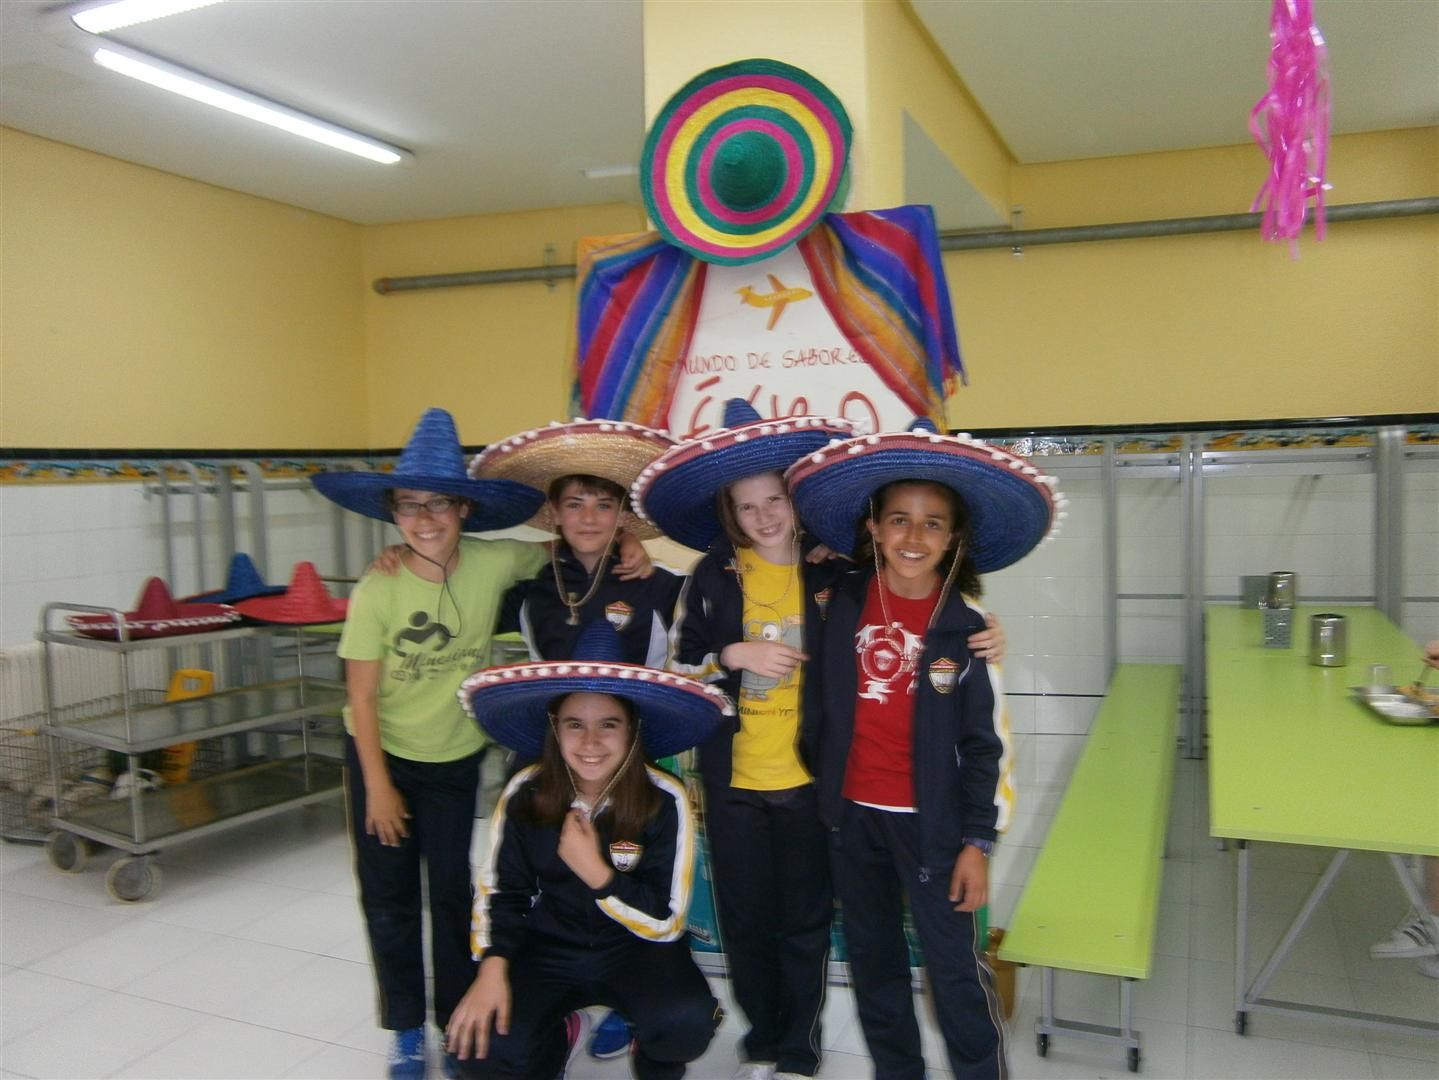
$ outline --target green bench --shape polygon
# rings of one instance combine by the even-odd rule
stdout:
[[[1042,969],[1041,1015],[1036,1024],[1038,1054],[1045,1056],[1051,1036],[1060,1032],[1124,1044],[1131,1073],[1138,1070],[1141,1044],[1132,1022],[1132,981],[1149,977],[1175,759],[1180,666],[1128,664],[1118,667],[998,953],[1002,959]],[[1055,1017],[1055,969],[1117,976],[1121,981],[1121,1027],[1113,1028]]]

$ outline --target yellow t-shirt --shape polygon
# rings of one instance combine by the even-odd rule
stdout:
[[[806,784],[812,779],[800,761],[797,748],[799,734],[802,667],[780,681],[743,670],[739,700],[740,731],[734,737],[732,753],[732,786],[752,790],[781,790]],[[779,641],[797,648],[803,648],[803,590],[800,566],[772,564],[747,547],[737,551],[743,594],[744,641]]]

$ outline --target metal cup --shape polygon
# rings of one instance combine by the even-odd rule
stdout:
[[[1267,587],[1264,599],[1264,606],[1271,608],[1292,608],[1296,606],[1297,598],[1297,574],[1290,571],[1275,571],[1268,575]]]
[[[1344,616],[1331,613],[1313,615],[1310,621],[1310,664],[1323,667],[1343,667],[1347,662],[1347,624]]]

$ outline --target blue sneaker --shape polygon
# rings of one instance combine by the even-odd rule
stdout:
[[[601,1060],[611,1059],[624,1055],[628,1050],[633,1037],[633,1027],[616,1011],[610,1011],[595,1029],[588,1045],[588,1054],[594,1058]]]
[[[426,1065],[426,1049],[425,1036],[423,1026],[395,1031],[388,1060],[388,1075],[391,1080],[424,1080]]]

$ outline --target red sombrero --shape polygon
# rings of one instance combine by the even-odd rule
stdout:
[[[345,620],[348,601],[332,597],[322,581],[314,564],[306,561],[295,565],[288,588],[280,595],[261,597],[239,602],[235,605],[241,616],[257,622],[291,625],[311,625],[338,622]]]
[[[160,577],[151,577],[144,584],[134,611],[126,613],[118,624],[111,614],[79,614],[69,616],[67,620],[76,632],[90,637],[112,640],[131,640],[188,634],[220,629],[239,620],[240,613],[230,605],[211,603],[176,603],[165,582]]]

